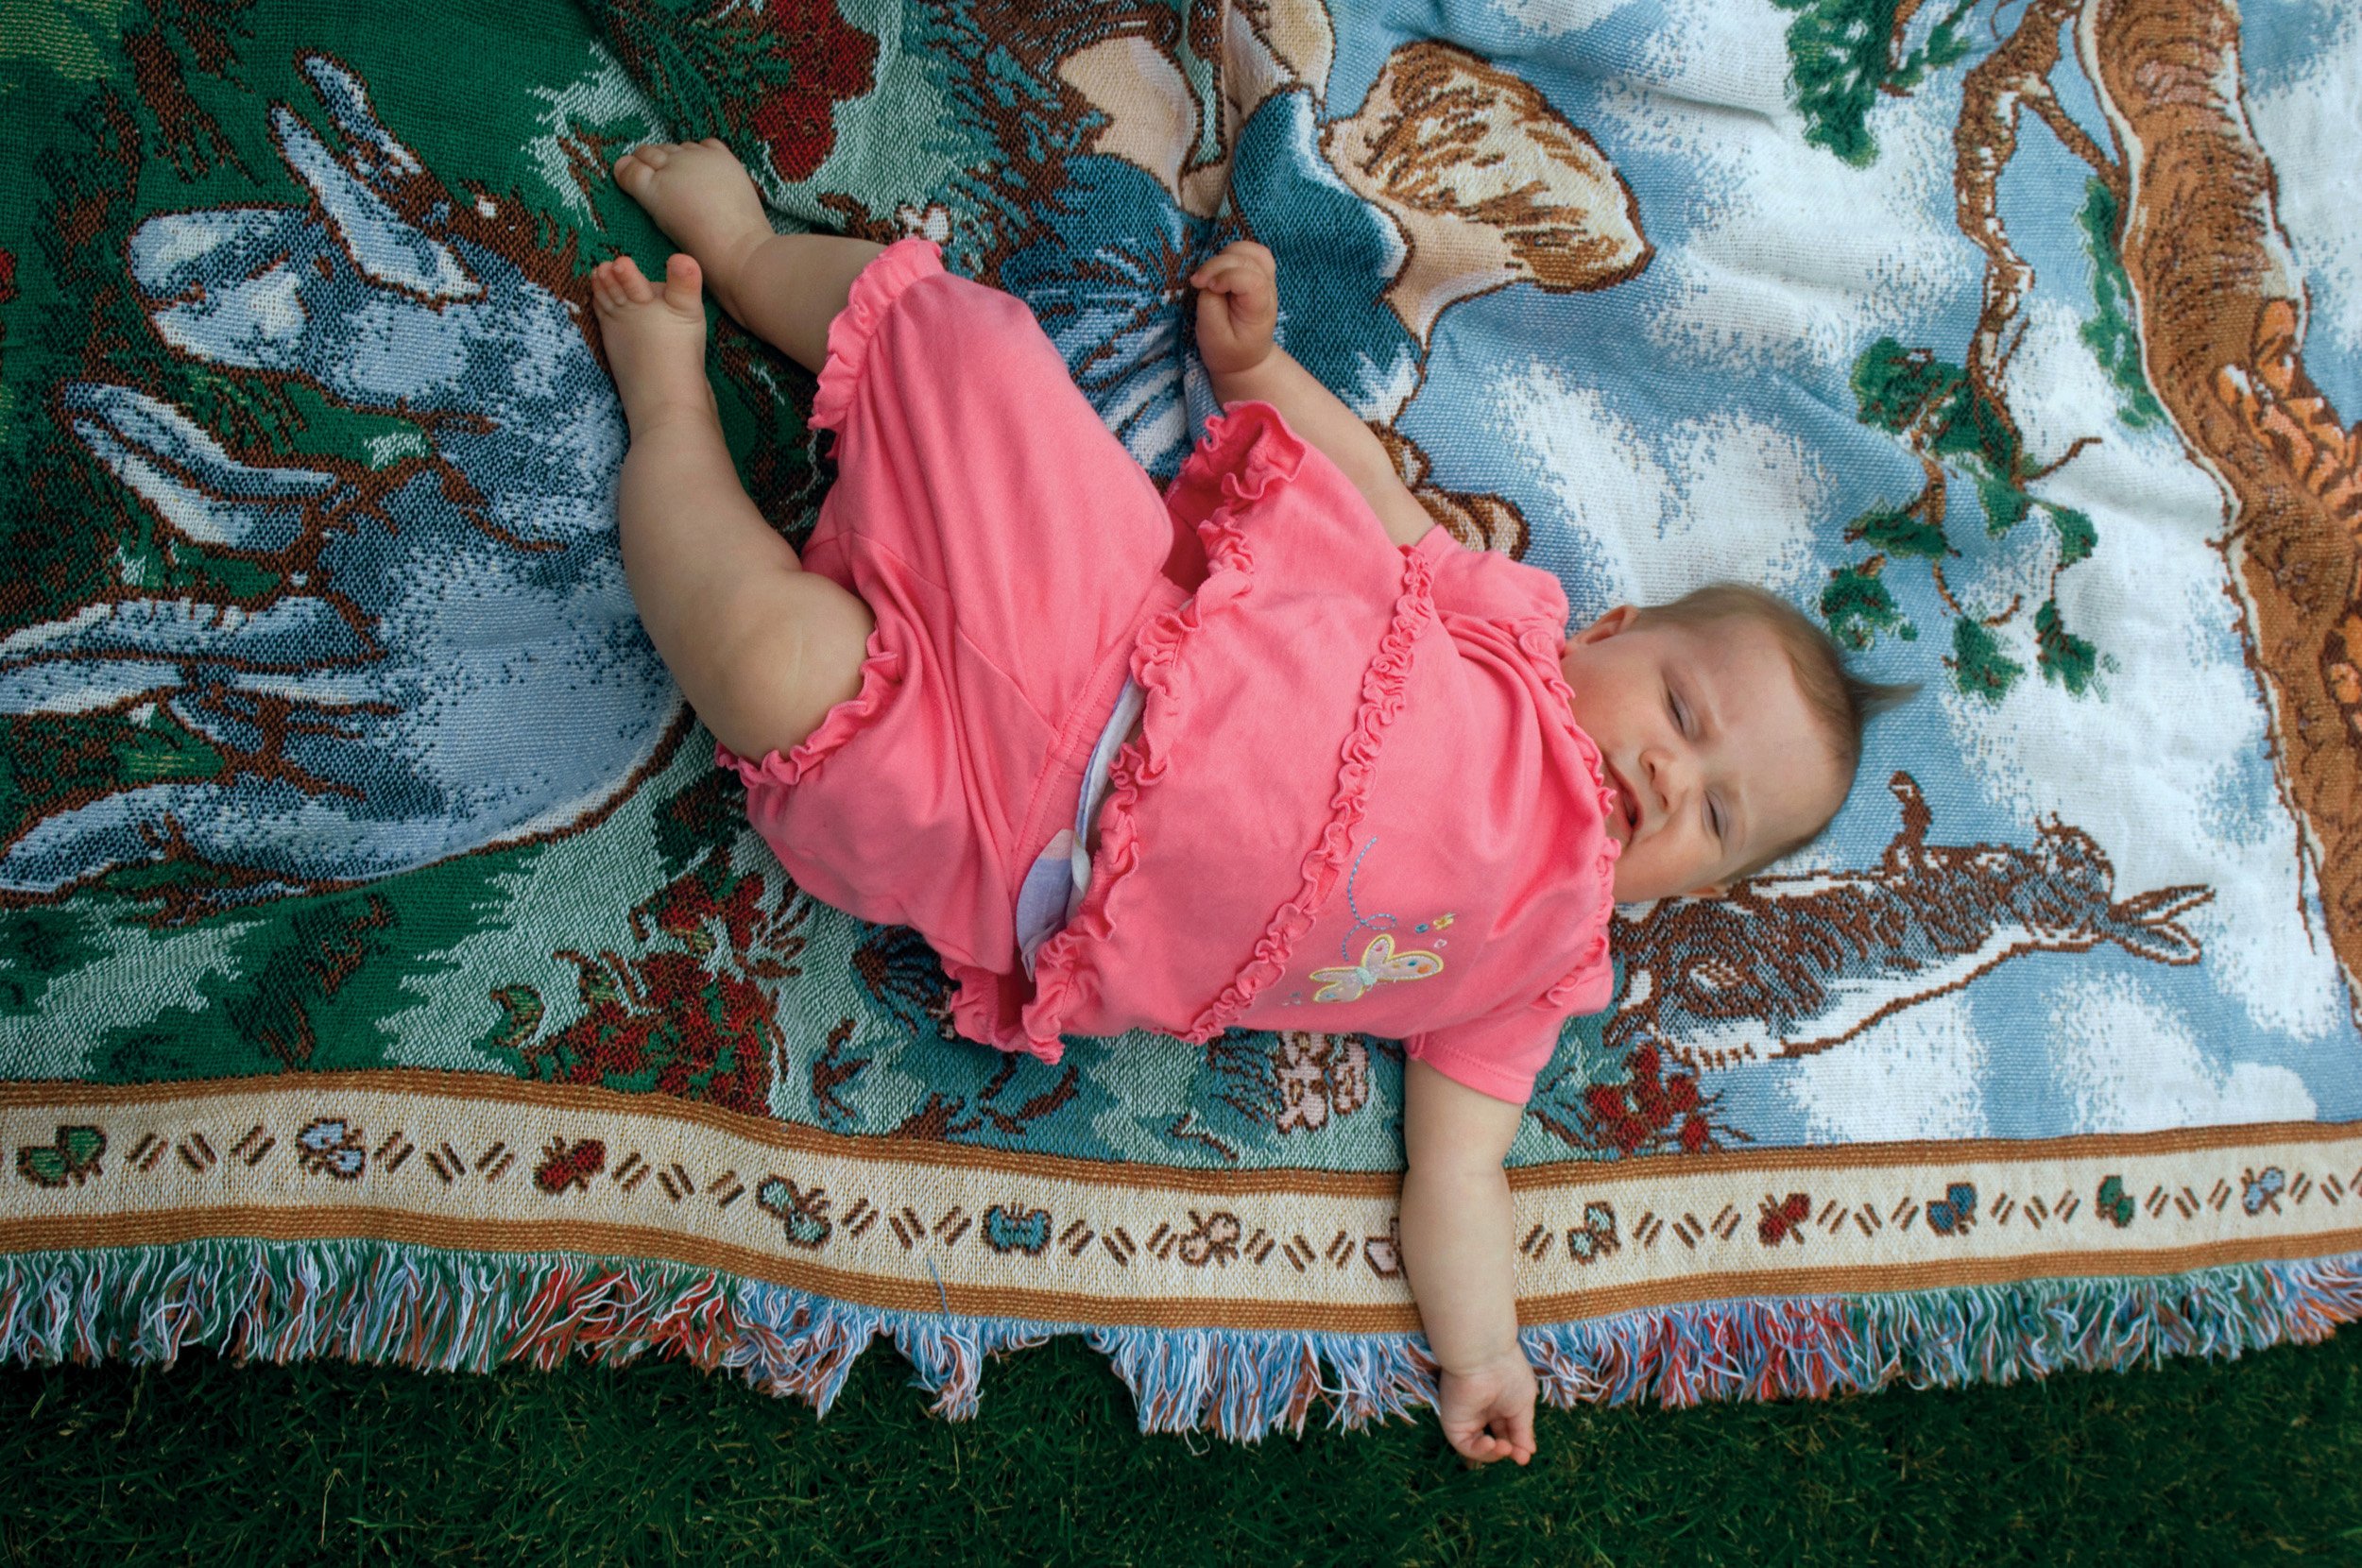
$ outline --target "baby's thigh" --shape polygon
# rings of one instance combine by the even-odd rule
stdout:
[[[875,616],[864,599],[827,576],[808,571],[788,571],[746,586],[736,598],[706,693],[687,693],[700,719],[723,744],[742,758],[760,759],[772,751],[788,752],[816,729],[830,708],[856,696]]]

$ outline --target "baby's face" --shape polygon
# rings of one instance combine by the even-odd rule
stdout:
[[[1770,627],[1742,618],[1701,626],[1642,622],[1629,605],[1614,610],[1569,640],[1561,660],[1578,724],[1599,747],[1621,810],[1611,815],[1607,829],[1623,846],[1615,868],[1615,900],[1635,903],[1686,893],[1720,892],[1724,878],[1768,851],[1815,831],[1842,804],[1847,785],[1820,720],[1809,710],[1784,649]]]

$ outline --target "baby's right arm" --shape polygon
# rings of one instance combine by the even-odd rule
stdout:
[[[1517,1338],[1511,1198],[1501,1163],[1522,1119],[1522,1108],[1455,1082],[1418,1059],[1406,1063],[1404,1124],[1407,1165],[1401,1202],[1402,1254],[1430,1347],[1440,1366],[1438,1413],[1446,1437],[1460,1453],[1478,1463],[1509,1457],[1523,1466],[1535,1453],[1532,1421],[1537,1384]]]
[[[1190,278],[1201,290],[1198,307],[1199,347],[1219,401],[1262,401],[1274,406],[1295,433],[1325,453],[1362,494],[1396,545],[1414,545],[1435,523],[1402,482],[1385,447],[1357,415],[1274,341],[1276,319],[1275,264],[1268,249],[1249,240],[1232,244]]]

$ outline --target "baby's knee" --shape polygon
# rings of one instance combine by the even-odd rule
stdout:
[[[828,577],[796,570],[747,591],[730,618],[742,630],[717,640],[705,693],[689,693],[701,720],[735,755],[758,758],[774,750],[788,752],[817,728],[831,708],[858,694],[875,617],[865,601]]]

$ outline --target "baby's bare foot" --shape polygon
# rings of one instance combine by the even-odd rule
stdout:
[[[623,401],[631,434],[636,440],[670,417],[685,413],[713,418],[714,402],[704,366],[705,318],[699,295],[699,264],[690,255],[675,254],[668,263],[666,281],[660,289],[646,279],[629,257],[601,264],[590,277],[605,351]]]
[[[717,301],[735,317],[733,286],[744,256],[774,234],[753,183],[742,164],[718,139],[690,144],[651,143],[642,145],[616,161],[613,173],[620,186],[645,209],[661,230],[701,264]]]

